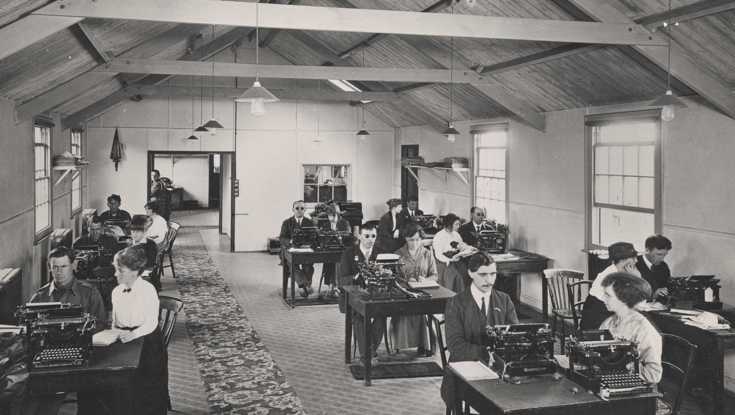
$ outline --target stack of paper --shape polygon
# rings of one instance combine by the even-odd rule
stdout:
[[[449,363],[450,367],[461,377],[468,381],[479,380],[488,380],[497,379],[500,377],[494,371],[480,361],[462,361],[458,362],[453,362]]]
[[[506,253],[504,254],[491,254],[491,257],[496,261],[506,261],[517,260],[520,258],[519,257],[511,253]]]
[[[289,247],[288,251],[294,253],[309,253],[314,252],[312,248],[292,248],[294,247],[290,248]]]
[[[409,281],[408,284],[411,288],[417,289],[424,288],[434,288],[439,286],[439,284],[435,281],[431,279],[423,279],[419,281]]]
[[[94,346],[108,346],[116,342],[119,338],[121,330],[113,329],[107,329],[109,330],[104,330],[93,335],[92,341]]]

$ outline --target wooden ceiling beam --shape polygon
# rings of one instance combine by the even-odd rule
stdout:
[[[146,0],[62,0],[56,3],[35,11],[34,15],[134,20],[252,27],[256,25],[256,8],[259,27],[277,29],[396,34],[405,35],[520,40],[572,43],[660,45],[662,40],[655,37],[647,30],[631,21],[627,23],[606,23],[484,16],[368,9],[323,7],[200,0],[161,0],[153,2]]]
[[[82,21],[84,18],[76,17],[53,16],[35,15],[29,15],[1,28],[0,31],[0,60],[5,58],[39,41],[60,31],[68,28]]]
[[[697,66],[696,58],[691,56],[676,43],[671,42],[671,74],[719,110],[730,117],[735,119],[735,97],[729,92],[730,88],[727,83]],[[608,2],[599,0],[553,0],[557,2],[563,1],[574,7],[591,18],[601,21],[614,21],[619,22],[632,21]],[[647,46],[634,46],[634,49],[665,70],[668,68],[668,48]],[[658,32],[654,36],[665,41],[666,37]]]
[[[683,22],[713,15],[732,10],[735,10],[735,0],[702,0],[698,2],[681,6],[673,9],[636,19],[635,22],[650,29],[660,26],[665,22]]]
[[[446,69],[388,68],[371,68],[365,67],[341,66],[262,65],[216,62],[214,66],[215,75],[219,77],[255,77],[256,73],[262,78],[299,79],[318,79],[322,80],[337,79],[386,82],[408,82],[417,80],[423,82],[439,82],[448,83],[452,77],[454,83],[487,83],[492,81],[470,70],[455,70],[453,75]],[[196,62],[165,60],[131,59],[116,59],[108,64],[99,67],[94,71],[101,72],[128,73],[142,73],[197,76],[212,76],[212,64],[208,62]]]
[[[101,44],[88,27],[83,22],[79,22],[75,27],[78,31],[78,35],[87,46],[98,58],[101,63],[107,63],[111,61],[113,57],[109,54],[103,49]]]

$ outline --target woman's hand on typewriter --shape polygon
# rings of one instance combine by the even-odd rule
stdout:
[[[119,337],[121,342],[124,343],[130,342],[136,338],[136,335],[131,331],[125,331],[121,333]]]

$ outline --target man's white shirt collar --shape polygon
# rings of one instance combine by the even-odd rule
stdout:
[[[489,306],[489,299],[492,293],[492,288],[484,293],[473,284],[475,283],[471,283],[471,288],[470,288],[472,296],[478,306],[478,310],[482,308],[482,300],[484,297],[485,301],[486,313],[488,312]]]
[[[643,258],[643,259],[648,269],[651,270],[653,265],[648,259],[646,255],[644,253]]]

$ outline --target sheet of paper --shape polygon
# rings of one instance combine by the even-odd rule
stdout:
[[[554,355],[554,357],[560,367],[564,369],[569,369],[569,360],[568,356],[564,355]]]
[[[450,367],[463,378],[469,381],[476,380],[488,380],[497,379],[500,377],[494,371],[480,361],[462,361],[458,362],[453,362],[449,363]]]
[[[314,252],[312,248],[289,248],[289,252],[303,253],[307,253]]]
[[[408,284],[411,288],[430,288],[437,287],[440,285],[435,281],[430,279],[426,279],[422,281],[409,281]]]
[[[93,335],[92,341],[94,346],[108,346],[116,342],[119,338],[120,334],[120,330],[112,329],[107,329],[109,330],[104,330]]]

